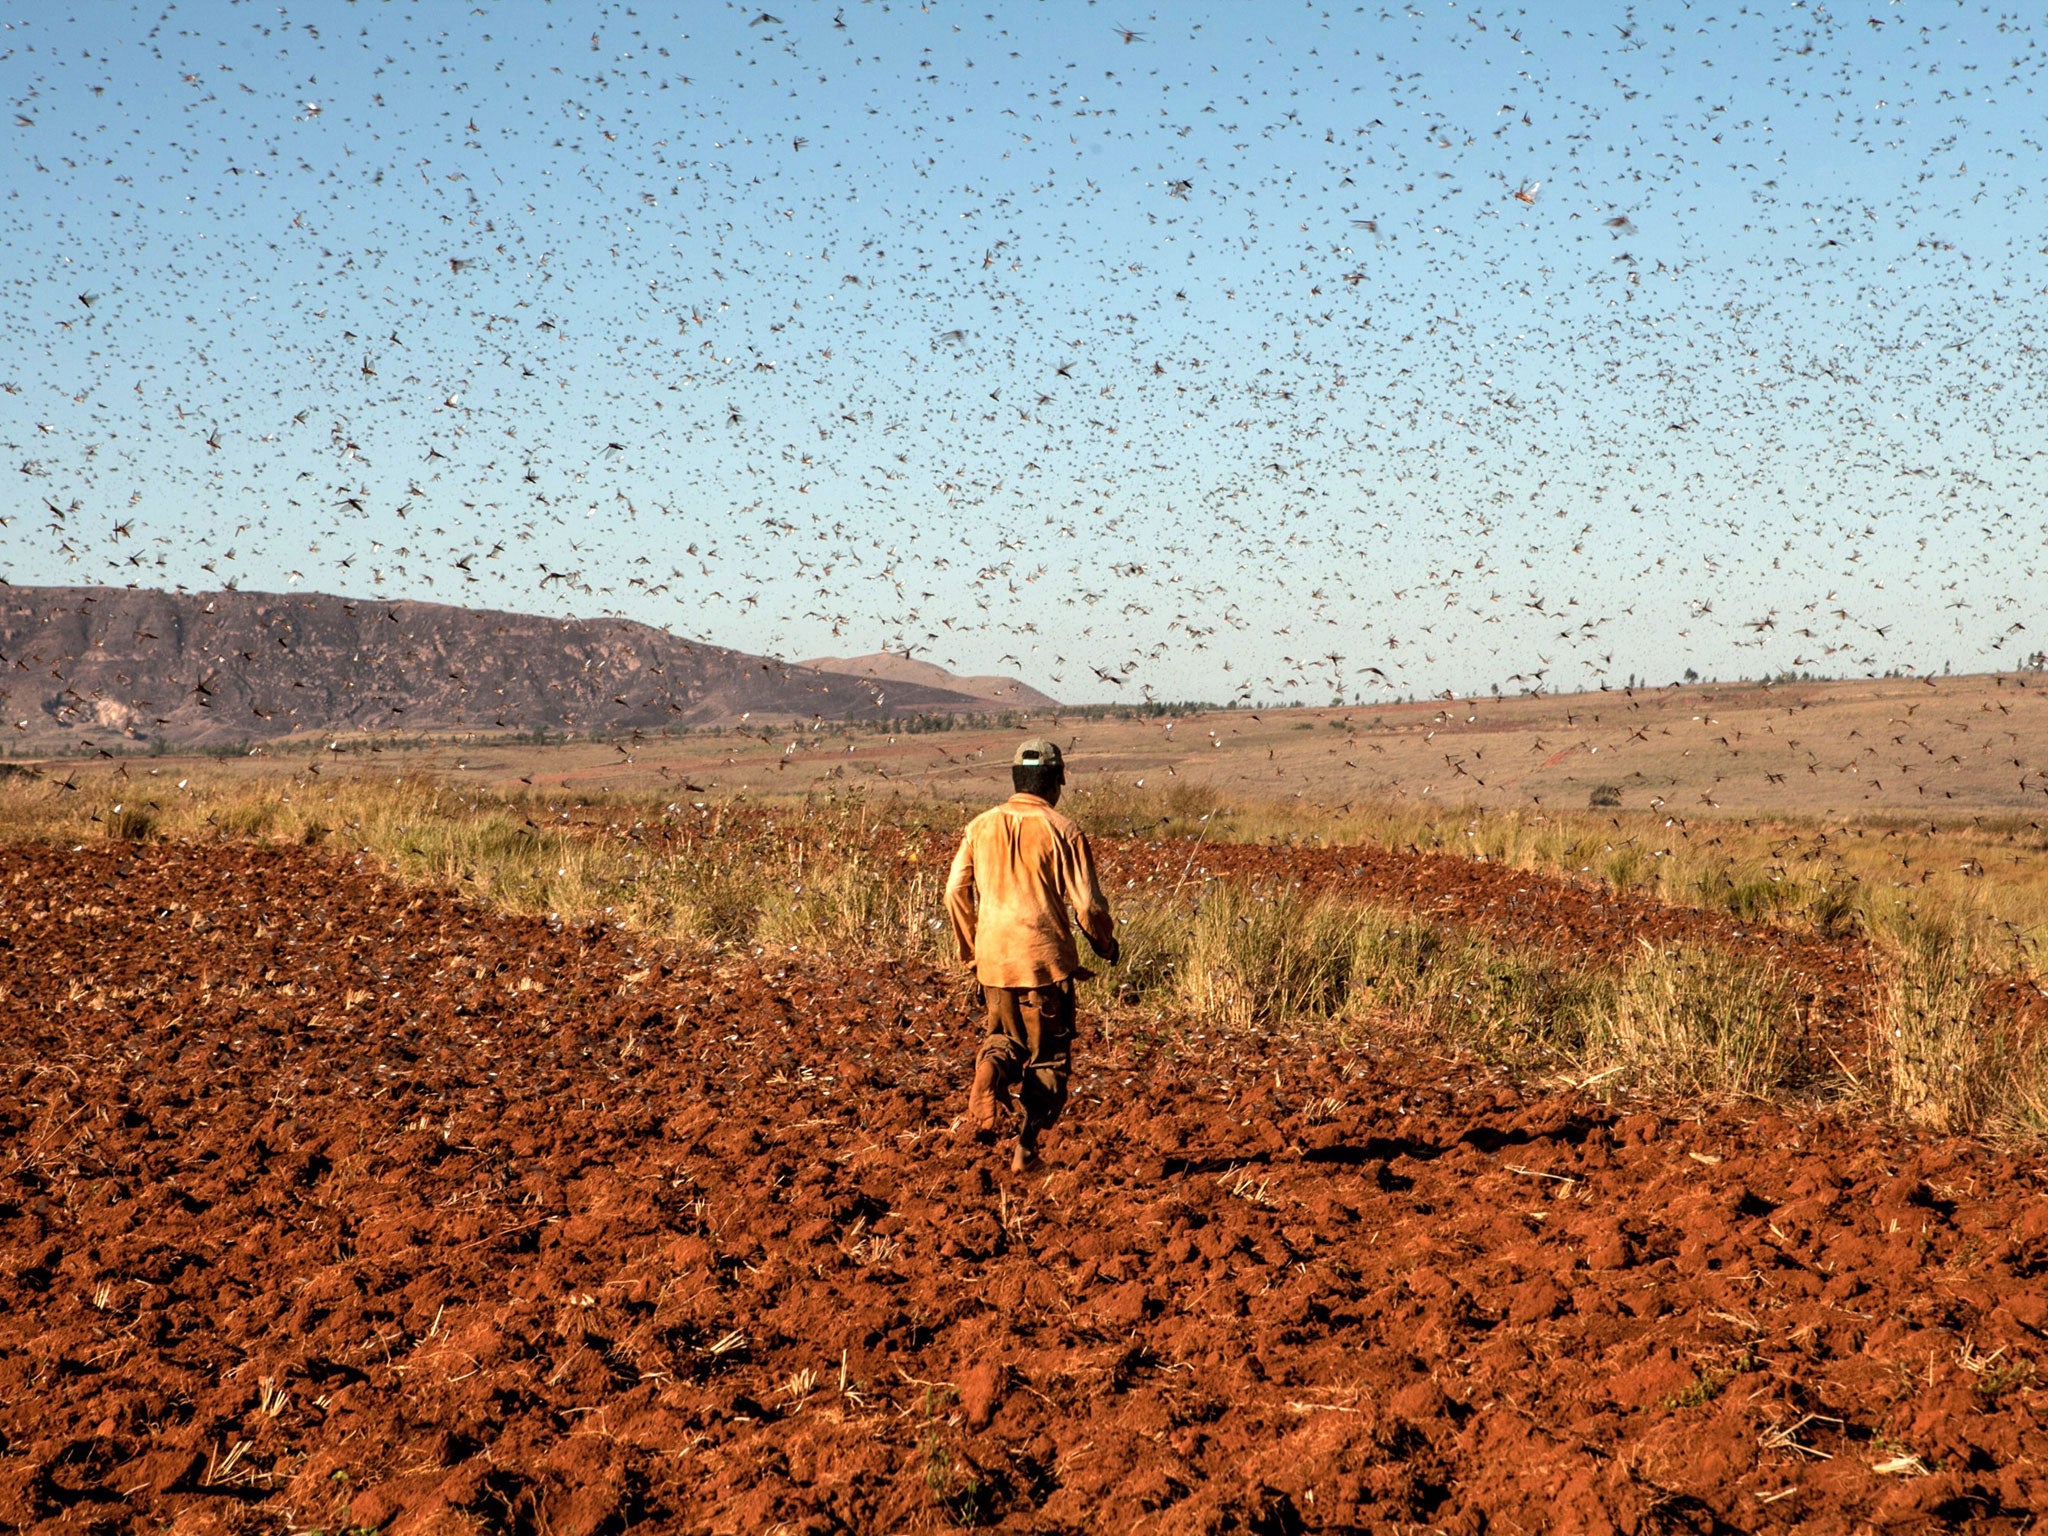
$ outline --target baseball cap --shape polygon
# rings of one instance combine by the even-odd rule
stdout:
[[[1063,768],[1063,759],[1057,743],[1047,738],[1035,737],[1026,740],[1019,745],[1013,755],[1012,766],[1045,766],[1057,769]]]

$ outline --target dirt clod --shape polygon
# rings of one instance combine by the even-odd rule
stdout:
[[[958,1388],[961,1408],[969,1427],[978,1430],[987,1429],[1001,1405],[1009,1384],[1009,1367],[1000,1361],[984,1360],[974,1365],[962,1375]]]

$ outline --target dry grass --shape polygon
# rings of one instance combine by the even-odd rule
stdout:
[[[1218,841],[1341,845],[1367,842],[1405,851],[1467,857],[1558,875],[1669,903],[1728,913],[1741,921],[1807,928],[1830,935],[1871,930],[1875,914],[1903,903],[1939,902],[1967,913],[1982,957],[2006,969],[2035,973],[2048,942],[2048,834],[2036,822],[2015,817],[1979,817],[1960,822],[1885,818],[1852,824],[1810,820],[1688,821],[1681,817],[1638,813],[1549,812],[1531,809],[1434,811],[1410,802],[1355,804],[1338,816],[1309,819],[1298,806],[1223,801],[1216,805],[1209,835]],[[1123,817],[1142,823],[1142,809],[1125,806]]]
[[[1586,1019],[1611,991],[1612,978],[1564,969],[1540,955],[1487,940],[1454,926],[1419,920],[1366,903],[1212,880],[1180,892],[1142,897],[1119,906],[1122,964],[1090,984],[1094,1002],[1172,1017],[1192,1017],[1233,1029],[1319,1027],[1337,1036],[1366,1034],[1398,1019],[1420,1025],[1441,1047],[1515,1064],[1580,1059],[1586,1043]]]
[[[1870,1047],[1870,1080],[1892,1110],[1913,1122],[1940,1132],[1979,1131],[2035,1137],[2048,1130],[2048,1042],[1984,1006],[1990,980],[1977,952],[1981,927],[1970,912],[1942,902],[1929,900],[1884,908],[1873,923],[1873,938],[1884,961],[1884,991]]]
[[[923,832],[956,828],[961,807],[920,799],[820,798],[738,811],[712,799],[491,792],[429,776],[322,772],[252,777],[245,771],[74,780],[0,779],[0,835],[63,841],[240,838],[344,848],[382,859],[402,878],[447,885],[505,911],[617,922],[680,942],[949,962],[939,898],[944,871],[918,856]],[[1986,1017],[1985,990],[2000,978],[2031,975],[2035,930],[2022,921],[2041,883],[2031,867],[1980,857],[2037,835],[2031,827],[1918,828],[1720,827],[1708,838],[1671,820],[1504,811],[1436,817],[1410,805],[1357,806],[1331,819],[1290,807],[1227,802],[1198,785],[1098,786],[1074,796],[1069,808],[1098,833],[1216,841],[1363,841],[1505,862],[1764,920],[1867,933],[1884,960],[1883,1025],[1860,1072],[1827,1087],[1868,1096],[1903,1118],[1937,1130],[2048,1134],[2048,1048]],[[1759,964],[1706,949],[1649,951],[1620,971],[1563,968],[1548,957],[1354,901],[1196,878],[1185,887],[1118,902],[1124,962],[1089,984],[1090,1007],[1118,1017],[1195,1018],[1234,1029],[1316,1028],[1336,1037],[1418,1027],[1443,1049],[1519,1066],[1564,1064],[1615,1089],[1686,1097],[1767,1095],[1788,1086],[1805,1025],[1784,982]],[[1890,882],[1877,877],[1887,861],[1923,859],[1938,844],[1944,857],[1963,850],[1982,873]]]
[[[1333,810],[1310,810],[1297,800],[1262,800],[1180,779],[1162,789],[1100,774],[1070,793],[1070,809],[1090,832],[1159,837],[1203,837],[1220,842],[1334,846],[1368,843],[1405,851],[1465,857],[1551,874],[1673,904],[1726,913],[1742,922],[1785,926],[1832,935],[1875,932],[1890,910],[1938,905],[1964,913],[1980,964],[2026,977],[2043,974],[2048,940],[2048,833],[2037,819],[2011,813],[1931,818],[1886,811],[1851,821],[1799,816],[1706,819],[1639,811],[1558,811],[1529,806],[1477,810],[1408,799],[1356,798]]]
[[[1318,1021],[1336,1032],[1369,1030],[1396,1018],[1420,1025],[1441,1048],[1516,1066],[1565,1065],[1620,1090],[1693,1098],[1760,1097],[1785,1088],[1798,1061],[1805,1023],[1792,988],[1766,964],[1695,946],[1651,949],[1620,972],[1562,966],[1542,953],[1492,942],[1458,928],[1394,914],[1368,904],[1216,883],[1188,904],[1154,901],[1139,920],[1149,939],[1142,964],[1165,1011],[1239,1028],[1297,1026]]]
[[[1363,909],[1303,897],[1294,891],[1272,891],[1220,883],[1210,884],[1182,910],[1170,899],[1160,904],[1167,921],[1153,925],[1172,945],[1170,1000],[1183,1010],[1233,1029],[1301,1019],[1329,1019],[1344,1014],[1351,995],[1351,961],[1358,927],[1365,919]]]
[[[722,944],[779,943],[839,952],[935,953],[940,871],[881,869],[867,849],[874,815],[862,804],[822,804],[765,820],[755,816],[728,817],[723,806],[625,797],[505,796],[424,776],[308,775],[252,780],[243,775],[189,775],[142,790],[99,782],[69,792],[33,780],[0,780],[0,826],[7,836],[71,842],[144,836],[190,839],[232,838],[351,849],[383,859],[403,878],[452,887],[504,911],[569,919],[603,918],[680,940]]]
[[[1803,1024],[1792,989],[1772,969],[1706,948],[1685,945],[1657,951],[1646,946],[1643,958],[1623,974],[1609,1007],[1596,1016],[1588,1033],[1588,1060],[1622,1071],[1634,1088],[1681,1097],[1714,1096],[1763,1097],[1783,1087],[1796,1062]]]

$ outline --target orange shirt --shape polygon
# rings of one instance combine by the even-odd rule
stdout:
[[[1067,912],[1072,907],[1089,938],[1105,945],[1114,935],[1114,924],[1098,882],[1089,845],[1078,827],[1037,795],[1019,794],[979,815],[968,824],[949,874],[944,898],[961,961],[971,961],[983,986],[1026,989],[1093,974],[1081,966]]]

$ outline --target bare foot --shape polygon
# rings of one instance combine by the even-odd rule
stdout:
[[[1037,1147],[1020,1136],[1015,1144],[1011,1161],[1011,1171],[1015,1173],[1024,1173],[1037,1165],[1039,1158]]]
[[[997,1138],[998,1104],[1007,1098],[1001,1093],[995,1063],[985,1058],[978,1063],[967,1106],[966,1124],[973,1140],[982,1145],[992,1145]]]

